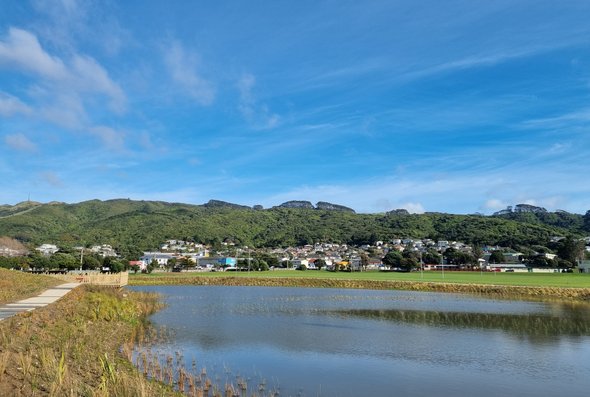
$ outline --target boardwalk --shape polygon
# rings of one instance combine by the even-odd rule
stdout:
[[[31,311],[37,308],[45,306],[56,301],[78,286],[84,284],[101,285],[105,286],[120,287],[127,285],[128,281],[128,272],[122,272],[115,274],[102,274],[98,273],[86,274],[78,274],[52,275],[55,277],[67,282],[56,287],[47,290],[35,297],[22,300],[17,302],[0,305],[0,321],[21,312]]]
[[[114,274],[91,273],[85,274],[62,274],[54,275],[52,276],[68,282],[77,283],[108,286],[118,287],[122,287],[128,284],[128,272],[121,272]]]
[[[80,285],[80,283],[66,283],[47,290],[35,297],[25,299],[17,302],[0,305],[0,321],[1,321],[18,313],[30,311],[40,307],[43,307],[58,300],[70,291]]]

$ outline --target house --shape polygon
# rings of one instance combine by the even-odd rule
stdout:
[[[170,253],[152,252],[144,252],[142,257],[139,259],[147,265],[155,261],[161,267],[165,267],[168,265],[168,261],[174,257],[174,255]]]
[[[307,259],[293,259],[291,262],[293,267],[296,268],[302,267],[302,266],[307,268],[309,265],[309,260]]]
[[[211,269],[215,267],[237,267],[237,259],[232,257],[199,257],[198,262],[199,266]]]
[[[49,256],[59,251],[59,250],[56,245],[50,244],[43,244],[35,249],[45,256]]]
[[[91,247],[90,250],[91,252],[96,254],[99,255],[104,258],[107,257],[117,257],[117,254],[115,250],[111,246],[107,244],[104,244],[99,246],[99,245]]]
[[[590,273],[590,260],[583,260],[579,263],[578,268],[581,273]]]
[[[528,272],[529,270],[527,266],[521,263],[500,263],[498,264],[494,264],[488,265],[487,270],[501,272]]]
[[[129,261],[129,267],[132,268],[137,267],[137,269],[143,272],[144,271],[147,269],[147,264],[143,261],[139,260],[137,261]]]

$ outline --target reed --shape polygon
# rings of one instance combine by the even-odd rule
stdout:
[[[10,354],[8,351],[3,351],[5,352],[0,353],[0,382],[2,382],[2,379],[8,365]]]
[[[282,277],[274,275],[262,276],[225,275],[219,276],[202,275],[180,276],[168,274],[158,274],[154,276],[135,276],[129,279],[133,285],[199,285],[283,287],[335,288],[358,289],[399,290],[452,293],[461,293],[504,298],[545,299],[558,299],[590,301],[590,287],[564,287],[548,285],[523,285],[507,285],[489,284],[489,278],[482,279],[487,283],[478,283],[478,278],[463,276],[463,282],[455,282],[385,279],[389,274],[384,276],[376,275],[377,279],[359,279],[360,276],[347,274],[339,278],[329,273],[314,273],[316,276],[294,277],[296,276]],[[587,285],[590,278],[584,278],[582,284]],[[537,278],[529,278],[527,282],[532,283]],[[568,278],[572,275],[562,275]],[[558,273],[555,277],[562,277]]]
[[[0,324],[0,395],[5,396],[113,396],[178,396],[178,392],[155,381],[150,381],[135,369],[128,360],[133,349],[133,345],[146,331],[145,317],[159,307],[158,296],[151,294],[136,294],[110,288],[81,287],[74,290],[54,304],[4,320]],[[150,368],[153,374],[155,369]]]

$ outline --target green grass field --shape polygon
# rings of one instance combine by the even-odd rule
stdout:
[[[373,280],[380,281],[393,280],[417,282],[435,282],[465,284],[475,284],[521,286],[547,287],[590,288],[590,274],[568,273],[523,273],[459,272],[443,272],[433,271],[405,273],[371,271],[350,273],[342,272],[275,270],[264,272],[204,272],[194,273],[190,272],[176,273],[159,273],[130,275],[130,285],[134,284],[133,280],[156,278],[162,276],[178,278],[180,284],[182,278],[201,277],[225,277],[229,276],[236,277],[269,278],[277,277],[284,278],[308,278],[358,280]]]

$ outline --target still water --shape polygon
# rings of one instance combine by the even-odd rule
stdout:
[[[293,288],[197,286],[134,287],[134,289],[161,293],[168,306],[150,318],[155,326],[166,330],[171,338],[151,348],[163,355],[181,352],[188,368],[194,360],[198,368],[206,367],[208,376],[222,385],[242,376],[252,384],[263,382],[266,389],[278,391],[281,396],[535,396],[590,396],[590,305],[579,304],[493,300],[464,295],[416,292]]]

